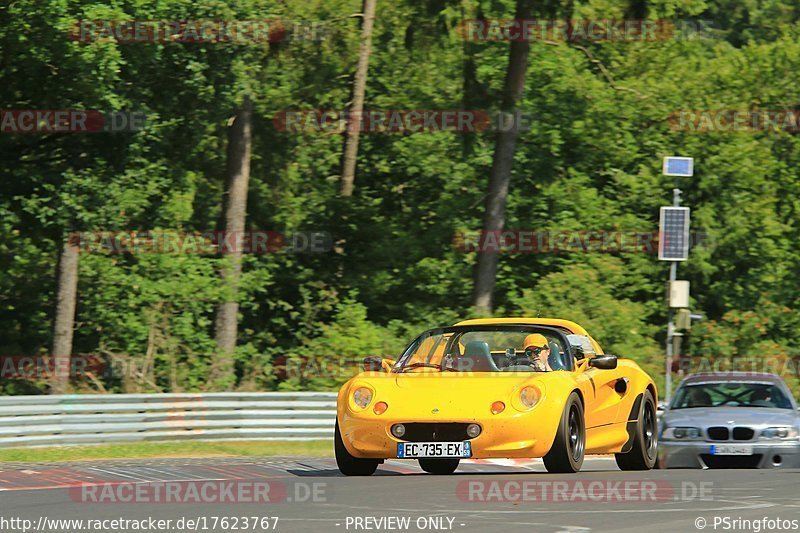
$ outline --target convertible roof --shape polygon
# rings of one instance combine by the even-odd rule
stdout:
[[[530,318],[521,317],[517,318],[498,318],[474,319],[462,321],[455,324],[457,326],[482,325],[509,324],[519,324],[560,327],[564,328],[570,331],[574,334],[583,335],[588,335],[585,329],[576,323],[568,320],[552,318]]]

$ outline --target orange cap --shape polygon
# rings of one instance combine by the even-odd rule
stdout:
[[[524,348],[532,347],[545,347],[548,345],[547,340],[544,335],[536,333],[537,334],[531,334],[526,337],[524,341]]]

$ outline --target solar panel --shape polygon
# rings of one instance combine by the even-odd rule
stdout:
[[[684,261],[688,259],[689,245],[689,236],[690,208],[686,207],[660,207],[659,260],[678,261]]]

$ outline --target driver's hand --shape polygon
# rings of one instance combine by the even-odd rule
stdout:
[[[534,367],[536,371],[544,372],[547,371],[547,366],[546,362],[541,359],[541,354],[537,354],[531,359],[531,363]]]

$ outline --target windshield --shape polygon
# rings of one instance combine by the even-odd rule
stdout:
[[[465,326],[444,328],[427,331],[414,340],[399,359],[394,368],[394,372],[547,372],[557,370],[571,370],[574,366],[571,360],[572,356],[565,352],[566,338],[556,329],[525,326]]]
[[[721,382],[690,384],[680,387],[673,402],[672,409],[703,407],[731,406],[736,407],[764,407],[771,408],[792,409],[792,403],[785,391],[777,385],[765,383],[725,381]]]

